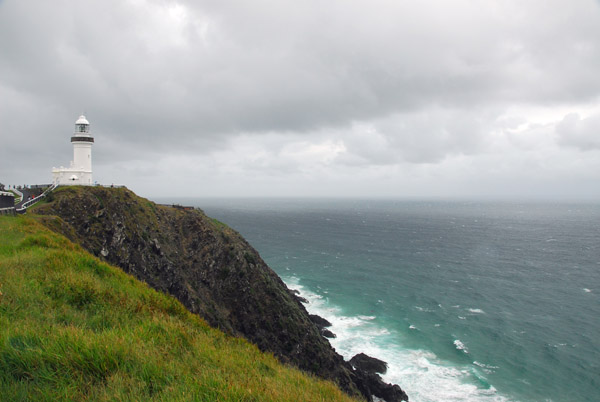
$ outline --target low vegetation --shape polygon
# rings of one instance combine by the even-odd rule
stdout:
[[[3,401],[70,401],[75,400],[114,401],[346,401],[351,400],[331,383],[314,378],[300,371],[281,365],[273,356],[260,353],[257,348],[241,338],[230,337],[210,327],[197,316],[190,313],[174,298],[157,292],[118,269],[102,262],[65,238],[50,231],[37,222],[35,217],[0,217],[0,396]]]

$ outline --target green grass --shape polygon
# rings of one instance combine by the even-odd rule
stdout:
[[[214,218],[210,218],[210,219],[216,228],[221,229],[227,228],[228,226],[224,223]]]
[[[157,292],[116,268],[103,263],[66,239],[49,231],[30,216],[0,217],[0,399],[14,401],[306,401],[348,401],[352,400],[331,383],[317,379],[295,369],[281,365],[274,357],[263,353],[243,339],[230,337],[210,327],[198,317],[190,313],[175,299]]]

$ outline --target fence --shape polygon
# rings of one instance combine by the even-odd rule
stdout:
[[[54,190],[57,186],[56,184],[53,184],[45,190],[41,195],[22,204],[20,208],[15,210],[18,213],[24,213],[28,207],[32,206],[43,198],[49,193]]]

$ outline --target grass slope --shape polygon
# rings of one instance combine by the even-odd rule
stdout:
[[[243,339],[230,337],[210,327],[198,317],[190,313],[175,299],[157,292],[118,269],[103,263],[63,237],[49,231],[31,217],[0,217],[0,400],[45,401],[97,400],[126,401],[154,400],[159,401],[347,401],[352,400],[332,384],[279,364],[273,356],[260,353],[257,348]]]

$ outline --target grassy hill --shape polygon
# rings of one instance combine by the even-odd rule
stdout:
[[[245,340],[228,336],[210,327],[199,317],[190,313],[174,298],[157,292],[118,269],[102,262],[65,238],[48,230],[31,217],[0,217],[0,400],[47,401],[97,400],[126,401],[346,401],[352,400],[331,383],[310,376],[298,370],[281,365],[273,356],[264,354]]]
[[[347,394],[369,400],[382,385],[377,381],[373,382],[367,373],[355,369],[336,352],[311,318],[302,302],[264,261],[256,250],[236,231],[207,216],[199,209],[186,209],[158,205],[137,195],[126,188],[106,188],[98,186],[70,186],[58,188],[28,212],[39,215],[38,221],[51,230],[66,237],[93,255],[144,282],[157,291],[174,296],[191,312],[203,318],[206,322],[230,335],[243,337],[263,351],[271,353],[282,363],[292,365],[324,379],[333,381]],[[382,392],[390,402],[400,399]]]

